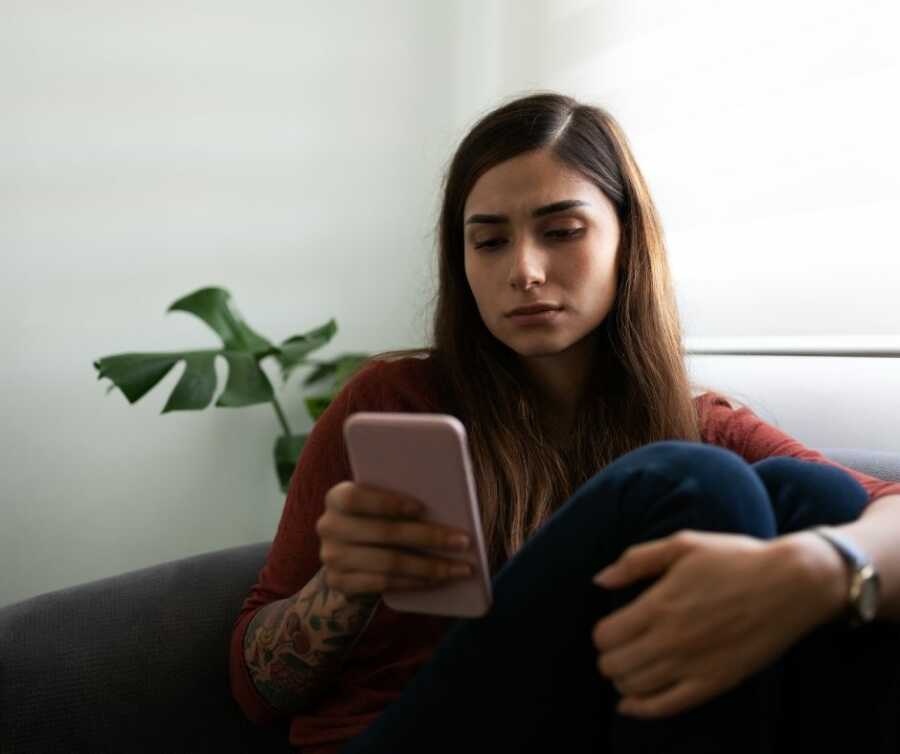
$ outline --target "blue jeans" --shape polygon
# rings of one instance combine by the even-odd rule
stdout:
[[[636,598],[655,578],[612,591],[592,584],[591,576],[618,558],[629,545],[662,538],[683,529],[737,533],[765,539],[823,524],[839,525],[858,518],[868,497],[862,485],[840,469],[787,457],[772,457],[751,465],[734,452],[714,445],[675,440],[650,443],[618,458],[580,487],[501,569],[493,580],[493,604],[485,617],[455,620],[428,662],[373,724],[341,750],[341,754],[423,752],[607,752],[622,753],[827,751],[844,734],[857,752],[897,752],[900,693],[900,625],[878,621],[850,632],[837,621],[818,627],[773,663],[708,702],[668,718],[641,719],[617,714],[618,691],[599,671],[590,631],[598,620]]]

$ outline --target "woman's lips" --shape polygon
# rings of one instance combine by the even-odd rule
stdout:
[[[548,309],[536,313],[520,314],[513,314],[508,317],[512,322],[518,325],[540,325],[553,323],[562,314],[562,309]]]

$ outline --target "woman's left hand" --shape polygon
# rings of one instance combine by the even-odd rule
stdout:
[[[768,541],[741,535],[684,530],[668,537],[628,548],[617,561],[602,571],[601,586],[612,589],[659,575],[658,579],[629,604],[597,622],[591,636],[599,652],[598,669],[614,683],[623,697],[617,711],[640,717],[667,717],[696,706],[731,688],[771,662],[806,633],[832,616],[834,606],[829,595],[809,575],[802,558],[791,558],[788,553],[797,551],[779,545],[788,537]]]

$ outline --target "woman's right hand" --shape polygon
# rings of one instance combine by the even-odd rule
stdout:
[[[469,576],[475,571],[467,560],[451,557],[469,550],[468,545],[453,547],[451,536],[465,532],[438,524],[417,520],[424,510],[424,506],[413,498],[344,480],[329,489],[325,496],[325,510],[316,523],[316,529],[321,540],[320,553],[326,584],[348,596],[371,597],[386,591],[432,588]],[[405,548],[435,549],[446,553],[447,557],[421,552],[411,552]]]

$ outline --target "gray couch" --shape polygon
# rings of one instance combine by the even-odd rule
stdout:
[[[0,754],[24,754],[56,752],[155,752],[289,752],[287,723],[267,729],[249,723],[231,697],[228,684],[228,649],[233,623],[265,560],[271,542],[262,542],[178,560],[42,595],[0,609]],[[821,449],[827,457],[881,479],[900,481],[900,453],[851,449]]]

